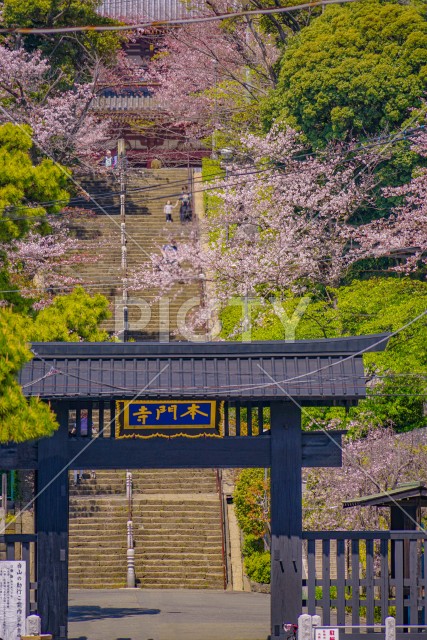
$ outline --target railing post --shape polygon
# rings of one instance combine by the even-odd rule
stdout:
[[[127,582],[127,588],[135,588],[136,584],[135,575],[135,552],[133,546],[133,525],[132,521],[128,521],[127,524]]]
[[[127,548],[132,550],[134,546],[133,541],[133,523],[130,519],[127,523]]]
[[[128,501],[128,508],[130,504],[131,506],[132,494],[132,482],[133,484],[132,477],[132,472],[127,471],[126,474],[126,497]]]
[[[298,640],[312,640],[312,616],[308,614],[301,614],[298,619]]]
[[[135,588],[136,584],[135,569],[135,556],[133,534],[132,505],[132,473],[128,471],[126,473],[126,496],[128,504],[127,538],[127,588]]]
[[[387,617],[385,620],[385,640],[396,640],[396,621],[394,617]]]
[[[127,588],[135,588],[136,584],[135,573],[135,555],[133,539],[133,524],[130,519],[127,523]]]

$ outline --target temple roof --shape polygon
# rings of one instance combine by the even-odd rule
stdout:
[[[396,502],[406,504],[410,502],[420,504],[420,506],[427,506],[427,488],[420,482],[414,482],[410,483],[400,483],[395,489],[353,499],[343,502],[343,507],[366,506],[395,506]]]
[[[298,398],[299,402],[306,405],[354,404],[366,394],[362,352],[383,350],[387,344],[388,334],[290,342],[284,341],[194,343],[190,342],[154,343],[133,342],[127,343],[104,342],[100,343],[75,342],[69,343],[34,343],[32,347],[35,357],[22,368],[19,381],[26,395],[48,399],[61,398],[132,397],[144,391],[144,397],[202,398],[208,397],[224,399],[271,400]]]

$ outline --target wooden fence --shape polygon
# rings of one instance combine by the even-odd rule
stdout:
[[[370,627],[376,623],[383,624],[388,615],[396,616],[396,625],[426,625],[427,557],[427,534],[415,531],[327,532],[304,532],[303,536],[306,553],[307,578],[303,581],[303,605],[307,614],[320,614],[324,625],[353,625],[353,629],[346,629],[347,634],[355,638],[379,637]],[[427,634],[427,629],[412,627],[410,633]],[[355,627],[364,625],[363,633]],[[409,637],[407,633],[401,637]]]

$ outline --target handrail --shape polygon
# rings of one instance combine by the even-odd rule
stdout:
[[[216,482],[217,490],[219,495],[220,509],[221,539],[222,553],[223,575],[223,579],[224,589],[226,589],[228,584],[228,577],[229,573],[228,558],[226,549],[227,533],[226,511],[225,511],[223,503],[222,484],[221,471],[218,469],[216,469]]]

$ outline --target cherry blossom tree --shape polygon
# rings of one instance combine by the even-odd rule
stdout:
[[[391,268],[397,271],[408,273],[427,263],[427,168],[417,166],[415,174],[409,183],[398,187],[385,189],[382,191],[386,197],[399,196],[403,198],[403,203],[392,210],[391,216],[370,223],[354,234],[354,238],[359,245],[359,250],[355,250],[355,255],[371,255],[375,257],[392,256],[402,256],[398,265]],[[427,133],[423,129],[415,137],[412,148],[417,153],[423,158],[427,158]]]
[[[342,467],[325,469],[321,468],[311,469],[305,472],[305,489],[303,493],[303,523],[306,530],[376,530],[387,529],[390,525],[389,508],[363,507],[343,508],[343,502],[368,495],[389,491],[397,488],[398,484],[405,482],[427,481],[427,435],[423,429],[397,435],[391,428],[373,428],[361,440],[344,440],[342,454]],[[268,531],[269,519],[269,477],[264,474],[264,469],[246,469],[238,475],[234,497],[239,524],[245,534],[251,534],[260,538]],[[334,428],[335,424],[331,423],[327,427]]]
[[[70,219],[59,219],[49,218],[49,233],[43,232],[35,226],[24,238],[11,241],[0,246],[1,262],[8,272],[10,283],[18,288],[22,297],[33,299],[33,309],[40,309],[50,305],[58,293],[65,291],[69,291],[82,282],[81,278],[78,274],[78,266],[96,262],[100,243],[96,240],[86,241],[83,246],[80,240],[72,236],[70,229]],[[105,240],[102,245],[105,249]]]
[[[300,291],[317,284],[332,285],[338,283],[349,263],[348,244],[353,229],[349,221],[355,210],[368,199],[373,182],[369,167],[356,178],[356,161],[347,162],[339,147],[332,148],[324,158],[304,155],[304,148],[299,136],[294,130],[288,129],[283,132],[272,131],[265,139],[252,135],[245,138],[245,165],[228,170],[228,179],[217,182],[214,193],[219,203],[215,211],[211,212],[198,232],[179,243],[174,261],[160,253],[152,254],[148,268],[146,263],[131,278],[129,285],[132,289],[157,286],[162,292],[170,290],[175,284],[206,279],[212,282],[208,297],[217,305],[223,305],[231,297],[259,296],[267,300],[282,290],[290,288]]]
[[[209,300],[215,307],[221,307],[233,297],[245,298],[254,296],[266,301],[289,289],[299,294],[314,288],[339,285],[350,266],[362,258],[375,257],[393,248],[391,238],[395,239],[395,246],[407,246],[417,241],[421,252],[427,250],[427,236],[417,225],[425,219],[424,204],[420,183],[426,179],[424,172],[413,181],[408,189],[417,190],[416,203],[419,208],[416,217],[408,204],[384,222],[374,222],[357,227],[352,224],[352,217],[361,205],[369,203],[375,182],[374,170],[377,162],[375,155],[356,156],[340,145],[329,147],[322,155],[306,154],[299,134],[288,128],[284,131],[273,131],[264,138],[253,135],[246,136],[243,147],[244,163],[228,168],[228,179],[213,183],[215,208],[209,212],[207,218],[193,234],[179,242],[173,262],[160,252],[153,253],[149,262],[133,273],[129,283],[131,290],[158,287],[161,292],[170,291],[176,284],[200,281],[209,281]],[[204,183],[205,188],[212,189],[212,183]],[[381,226],[388,231],[377,232]]]
[[[16,124],[29,124],[32,129],[34,142],[41,147],[43,151],[55,159],[64,162],[71,162],[75,156],[87,157],[99,150],[108,138],[108,121],[98,119],[90,109],[98,89],[99,68],[94,69],[92,82],[78,85],[69,90],[60,90],[63,74],[61,70],[53,70],[46,59],[42,57],[39,51],[28,53],[22,48],[13,50],[4,45],[0,45],[0,122],[11,121]]]
[[[258,102],[277,82],[274,66],[279,54],[271,36],[260,32],[259,25],[248,19],[228,24],[208,23],[189,25],[167,33],[164,39],[164,47],[150,65],[150,78],[161,85],[156,94],[159,104],[175,122],[181,124],[194,134],[205,135],[213,129],[220,128],[227,121],[229,127],[239,112],[249,113],[251,104]]]
[[[334,529],[349,530],[384,529],[389,527],[389,509],[369,507],[342,508],[343,501],[395,489],[399,483],[413,481],[427,481],[427,441],[424,429],[398,435],[390,428],[373,429],[361,440],[345,442],[343,449],[343,467],[333,469],[313,469],[308,472],[306,490],[303,497],[304,517],[304,526],[310,530]]]

